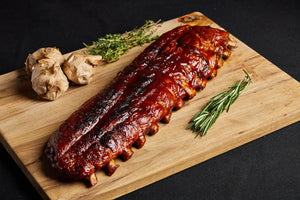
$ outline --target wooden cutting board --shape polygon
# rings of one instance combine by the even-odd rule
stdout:
[[[120,166],[113,176],[107,176],[101,171],[97,172],[99,182],[95,187],[88,187],[84,182],[66,182],[57,180],[48,175],[49,167],[42,162],[41,158],[44,146],[50,136],[68,116],[84,102],[104,88],[116,74],[132,61],[146,46],[134,48],[117,62],[98,66],[93,81],[87,86],[73,86],[61,97],[55,101],[45,101],[38,98],[31,88],[31,83],[26,77],[24,69],[17,70],[0,76],[0,122],[1,142],[44,199],[110,199],[118,197],[192,166],[265,135],[290,124],[300,120],[300,84],[284,72],[236,38],[239,47],[234,50],[232,55],[218,72],[218,76],[209,82],[204,90],[198,93],[195,98],[187,102],[181,110],[173,112],[170,124],[160,124],[160,130],[156,136],[147,136],[147,142],[142,149],[136,150],[132,158],[126,162],[116,159]],[[205,137],[197,137],[190,131],[186,129],[189,121],[204,105],[211,97],[225,90],[234,83],[242,79],[244,75],[242,67],[252,74],[253,83],[247,88],[233,105],[229,113],[223,113]],[[219,26],[199,12],[195,12],[186,16],[185,20],[192,20],[190,24]],[[163,23],[156,34],[161,34],[181,24],[177,18]]]

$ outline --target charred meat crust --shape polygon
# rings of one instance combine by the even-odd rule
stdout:
[[[229,37],[229,32],[205,26],[193,26],[185,25],[176,28],[164,34],[141,53],[135,60],[116,76],[109,86],[86,102],[66,120],[50,138],[45,149],[45,154],[62,177],[73,179],[89,178],[92,185],[96,184],[97,178],[93,172],[103,168],[108,175],[112,175],[119,165],[115,163],[113,159],[119,156],[124,160],[128,160],[133,154],[131,147],[141,148],[146,140],[145,134],[154,135],[159,129],[157,122],[162,121],[166,123],[170,121],[172,110],[181,108],[184,103],[183,98],[189,99],[195,97],[197,88],[203,89],[207,81],[215,76],[224,59],[230,56],[230,50],[235,44]]]

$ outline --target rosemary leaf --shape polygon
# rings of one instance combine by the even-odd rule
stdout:
[[[145,24],[139,28],[135,27],[132,31],[127,31],[122,34],[108,34],[103,37],[98,39],[98,40],[93,42],[92,45],[88,45],[85,43],[82,44],[90,50],[85,51],[86,54],[97,55],[102,55],[103,61],[108,63],[117,61],[121,55],[125,54],[128,50],[136,46],[145,44],[157,39],[160,36],[153,36],[155,30],[152,28],[161,26],[160,21],[154,22],[150,20],[146,20]]]
[[[251,82],[251,77],[246,70],[242,69],[246,75],[244,79],[239,82],[234,84],[230,87],[228,91],[225,91],[217,95],[210,99],[210,100],[201,111],[196,114],[191,120],[188,129],[190,129],[194,132],[196,132],[196,137],[200,135],[200,136],[204,136],[215,122],[222,112],[225,110],[228,112],[230,107],[237,99],[242,92]]]

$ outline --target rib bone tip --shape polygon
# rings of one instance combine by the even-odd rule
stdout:
[[[90,174],[89,177],[90,185],[92,186],[96,185],[98,180],[96,174],[94,173]]]

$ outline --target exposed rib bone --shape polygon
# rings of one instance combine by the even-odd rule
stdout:
[[[120,156],[123,161],[125,161],[131,158],[134,152],[132,151],[131,147],[128,147],[127,149],[126,147]]]
[[[171,118],[172,112],[172,110],[171,110],[160,120],[164,123],[169,123]]]
[[[96,185],[98,180],[96,174],[94,173],[90,174],[89,177],[90,185],[92,186]]]
[[[222,67],[224,62],[224,61],[221,57],[219,60],[218,58],[217,67]]]
[[[182,82],[181,86],[182,86],[185,91],[188,95],[188,96],[190,99],[194,97],[196,94],[196,90],[191,86],[187,83],[186,82]]]
[[[228,50],[225,50],[223,53],[223,58],[228,58],[231,54],[232,53]]]
[[[183,107],[184,103],[184,101],[180,98],[179,98],[176,103],[175,105],[175,109],[178,110]]]
[[[106,165],[105,172],[106,174],[110,176],[112,175],[119,166],[119,164],[117,164],[113,159]]]
[[[134,142],[133,146],[134,146],[139,149],[139,148],[143,147],[144,143],[146,142],[146,138],[144,134],[142,132],[139,136],[139,138]]]
[[[159,129],[159,125],[156,123],[154,123],[151,127],[148,133],[148,135],[152,135],[151,136],[156,134],[157,133]]]
[[[229,38],[228,43],[228,48],[235,48],[237,46],[237,42],[231,38]]]

